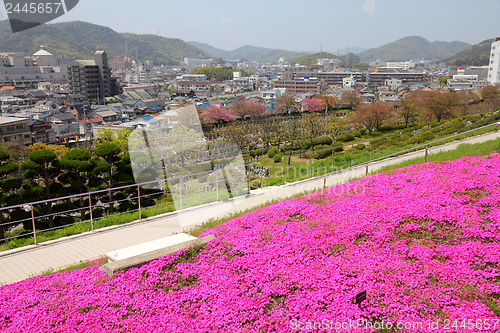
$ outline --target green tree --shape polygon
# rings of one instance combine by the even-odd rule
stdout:
[[[313,113],[308,113],[302,117],[301,121],[304,132],[310,143],[312,151],[314,152],[314,139],[320,136],[324,132],[325,128],[325,123],[323,117],[319,117]]]
[[[113,176],[116,169],[116,164],[120,159],[121,150],[119,146],[115,143],[104,143],[96,148],[95,153],[100,158],[104,161],[101,165],[101,168],[106,170],[106,174],[105,178],[108,187],[109,213],[112,214],[114,209],[113,208],[113,198],[111,190],[114,184],[114,178]]]
[[[4,207],[4,206],[8,201],[9,196],[13,194],[12,191],[21,187],[22,183],[22,179],[17,179],[12,176],[18,171],[19,167],[16,163],[9,162],[10,155],[6,151],[0,150],[0,208]],[[4,225],[5,219],[4,212],[0,210],[0,244],[4,243]]]
[[[74,193],[82,194],[89,191],[89,185],[93,181],[90,172],[93,170],[94,166],[91,160],[91,155],[89,151],[82,149],[75,148],[68,151],[60,161],[62,169],[66,171],[59,178],[63,183],[70,185],[67,189],[69,193],[67,194],[76,194]],[[79,205],[81,209],[81,218],[83,221],[85,214],[84,203],[86,199],[82,196],[79,196]]]
[[[126,129],[99,129],[96,134],[96,139],[95,141],[96,147],[105,143],[114,143],[118,145],[123,152],[128,151],[128,139],[131,131]]]
[[[32,152],[28,155],[29,160],[21,164],[25,179],[30,180],[29,188],[31,193],[38,193],[43,190],[46,200],[51,199],[57,195],[58,188],[56,180],[60,173],[60,162],[54,152],[48,149],[40,149]],[[45,204],[49,229],[54,227],[53,205],[52,201]]]
[[[447,84],[447,82],[449,78],[450,77],[444,76],[442,77],[441,77],[439,81],[440,87],[441,87]]]

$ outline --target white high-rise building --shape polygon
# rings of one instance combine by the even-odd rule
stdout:
[[[489,68],[487,81],[491,84],[496,84],[500,83],[500,37],[497,37],[495,41],[495,42],[492,43],[491,50]]]

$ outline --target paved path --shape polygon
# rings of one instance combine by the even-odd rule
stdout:
[[[286,198],[295,194],[347,182],[351,179],[365,176],[366,166],[358,166],[334,174],[278,187],[269,187],[253,191],[250,195],[227,202],[214,203],[197,207],[180,212],[167,214],[135,222],[122,226],[111,227],[91,232],[20,249],[13,250],[0,253],[0,284],[7,284],[22,280],[52,268],[57,269],[86,260],[96,259],[111,251],[172,235],[200,224],[212,218],[224,217],[226,214],[251,208],[265,203],[271,200]],[[430,154],[454,149],[461,143],[477,143],[500,138],[500,131],[463,140],[428,149]],[[373,172],[385,166],[396,164],[409,159],[423,156],[426,151],[419,151],[392,158],[371,164],[368,171]]]

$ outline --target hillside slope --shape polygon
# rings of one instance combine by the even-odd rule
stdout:
[[[39,50],[41,45],[56,57],[63,55],[67,58],[88,59],[93,55],[96,50],[106,50],[109,58],[126,55],[125,44],[128,44],[130,57],[135,58],[135,49],[140,60],[150,60],[159,64],[177,65],[184,57],[201,58],[209,57],[205,52],[179,39],[161,37],[154,35],[140,35],[117,32],[108,27],[77,21],[42,25],[29,30],[13,34],[7,21],[0,21],[0,43],[2,52],[19,52],[29,56]]]
[[[453,42],[449,43],[445,42],[436,42],[432,43],[420,36],[412,36],[403,38],[391,43],[386,44],[380,47],[358,54],[361,60],[365,62],[370,62],[379,59],[383,61],[391,61],[412,60],[427,59],[432,60],[445,58],[465,49],[470,46],[469,44],[460,42]]]
[[[449,332],[445,328],[427,329],[434,323],[459,325],[467,319],[476,324],[463,331],[472,333],[497,331],[500,307],[500,154],[487,158],[469,157],[451,162],[425,163],[365,178],[262,208],[222,224],[203,235],[212,234],[216,237],[203,248],[195,247],[162,257],[141,267],[118,272],[111,278],[96,267],[39,277],[0,287],[0,330],[7,332],[53,332],[56,326],[58,331],[183,332],[287,332],[298,330],[318,331],[313,323],[320,323],[324,331],[340,331],[335,324],[352,321],[358,326],[345,332],[373,332],[363,324],[410,323],[413,332]],[[360,307],[354,302],[356,295],[365,290],[367,297]],[[496,330],[484,329],[486,321],[491,329],[496,322]]]
[[[236,60],[243,59],[260,62],[276,62],[283,57],[286,62],[291,60],[307,54],[304,52],[297,52],[278,49],[273,49],[248,45],[243,46],[231,51],[228,51],[213,47],[207,44],[191,41],[190,44],[199,48],[214,57],[221,57],[227,60]]]

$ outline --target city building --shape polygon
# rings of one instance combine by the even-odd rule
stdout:
[[[319,95],[323,91],[325,87],[325,80],[319,80],[316,78],[311,78],[305,77],[303,78],[297,78],[293,80],[282,80],[274,82],[275,88],[285,88],[288,93],[296,93],[313,92]]]
[[[453,78],[447,80],[447,88],[458,91],[461,90],[479,90],[488,85],[490,82],[483,80],[479,80],[478,75],[472,75],[461,74],[457,75],[453,75]]]
[[[184,63],[188,66],[193,67],[197,67],[210,66],[213,64],[214,60],[215,59],[202,59],[188,58],[184,58]]]
[[[0,142],[3,143],[10,144],[13,146],[24,146],[31,145],[32,143],[30,128],[28,125],[30,119],[28,118],[4,117],[0,117]]]
[[[393,70],[407,70],[413,68],[415,68],[416,64],[414,61],[402,61],[398,62],[387,62],[385,66],[382,68]]]
[[[0,84],[5,85],[23,85],[32,86],[44,81],[52,83],[62,83],[67,82],[67,68],[64,66],[57,66],[57,60],[54,56],[45,50],[41,49],[30,57],[26,57],[18,53],[0,53]]]
[[[496,84],[500,83],[500,37],[497,37],[495,41],[492,43],[491,48],[490,60],[487,81],[491,84]]]
[[[207,75],[205,74],[184,74],[181,76],[177,77],[177,81],[208,81]]]
[[[106,53],[105,51],[96,51],[92,60],[75,60],[68,65],[68,75],[70,79],[70,88],[72,93],[84,95],[87,100],[91,101],[95,100],[99,103],[104,103],[106,97],[110,97],[122,93],[116,77],[111,76]]]

